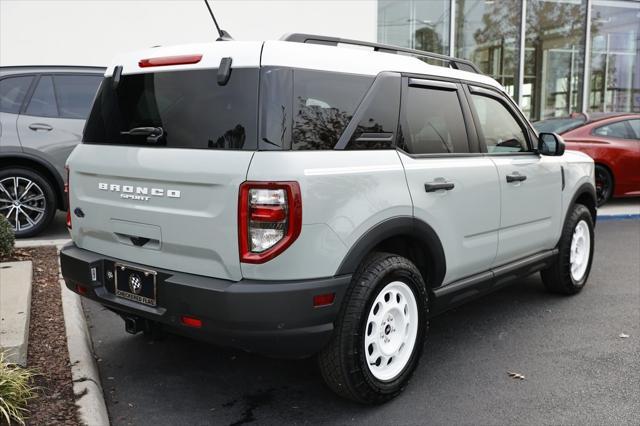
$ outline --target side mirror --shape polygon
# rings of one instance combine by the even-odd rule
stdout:
[[[558,134],[554,133],[540,133],[538,141],[538,150],[540,154],[550,156],[560,156],[564,154],[565,150],[565,144],[562,138]]]

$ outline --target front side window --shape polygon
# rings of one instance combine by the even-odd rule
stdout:
[[[10,77],[0,80],[0,112],[12,113],[16,114],[19,113],[21,107],[25,96],[31,84],[33,77],[31,76],[20,76],[16,77]]]
[[[55,94],[52,77],[47,75],[41,77],[31,98],[28,106],[25,112],[27,115],[45,117],[58,117],[58,109],[55,97]]]
[[[226,150],[252,150],[257,148],[258,94],[259,70],[254,68],[233,69],[228,83],[222,86],[217,84],[217,69],[192,70],[123,75],[118,86],[114,87],[111,77],[105,79],[101,85],[86,125],[83,139],[84,143],[117,144],[147,146],[164,146],[172,148],[192,148]],[[154,142],[150,142],[149,134],[139,128],[154,128],[154,134],[162,135]]]
[[[627,121],[620,121],[618,122],[612,123],[596,128],[593,132],[595,135],[614,138],[627,139],[634,139],[635,137],[632,133],[632,129],[627,125]]]
[[[528,151],[527,139],[521,126],[505,106],[498,100],[487,96],[476,94],[472,94],[471,99],[478,118],[480,129],[482,132],[488,153],[499,153],[522,152]]]
[[[373,78],[368,76],[354,75],[319,71],[301,70],[294,70],[294,93],[292,145],[292,150],[329,150],[333,149],[356,110],[367,90],[371,86]]]
[[[431,154],[468,153],[469,149],[464,119],[456,90],[446,90],[433,88],[409,87],[403,102],[403,112],[401,134],[397,145],[406,152],[412,154]]]
[[[102,80],[102,76],[74,75],[56,75],[54,78],[56,92],[60,115],[62,118],[84,119],[88,116],[92,102],[99,85]]]

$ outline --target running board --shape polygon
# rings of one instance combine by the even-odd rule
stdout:
[[[548,267],[552,264],[558,253],[558,248],[530,256],[454,282],[433,290],[433,298],[430,311],[431,317],[446,311],[470,300],[492,292],[518,279],[523,278]]]

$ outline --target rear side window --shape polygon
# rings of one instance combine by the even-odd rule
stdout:
[[[45,117],[58,117],[58,110],[55,97],[55,94],[52,77],[48,75],[41,76],[30,100],[25,113],[27,115]]]
[[[10,77],[0,80],[0,112],[12,113],[17,114],[19,112],[25,96],[31,84],[33,77],[31,76],[19,76],[17,77]]]
[[[174,148],[187,148],[237,150],[254,150],[257,146],[257,121],[259,70],[255,68],[233,68],[227,85],[221,86],[217,84],[217,69],[195,70],[122,75],[118,87],[114,89],[111,78],[106,78],[101,85],[85,128],[83,139],[84,143],[116,144],[150,146],[164,146]],[[126,134],[134,128],[153,127],[162,129],[163,137],[155,144],[147,143],[147,136]]]
[[[629,120],[629,123],[635,135],[635,139],[639,139],[640,141],[640,119],[632,119],[634,120]]]
[[[419,87],[409,87],[404,98],[403,115],[401,133],[398,145],[407,153],[414,154],[468,153],[469,149],[464,119],[457,92],[453,90]]]
[[[292,145],[292,150],[329,150],[333,149],[368,89],[373,81],[373,77],[338,73],[304,70],[294,70],[294,95]]]
[[[593,133],[599,136],[626,139],[634,139],[635,137],[632,133],[632,129],[627,125],[627,121],[621,121],[609,124],[596,128]]]
[[[54,80],[59,110],[59,115],[64,118],[81,119],[85,119],[88,115],[95,95],[102,78],[100,75],[93,76],[83,75],[55,75]]]

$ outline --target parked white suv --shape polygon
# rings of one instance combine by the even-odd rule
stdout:
[[[163,329],[281,358],[317,355],[322,374],[330,388],[342,396],[366,403],[380,403],[397,395],[406,385],[420,358],[430,316],[540,270],[547,289],[564,294],[578,293],[586,283],[592,259],[596,203],[593,160],[578,152],[566,152],[557,134],[537,134],[501,86],[466,61],[418,51],[336,38],[293,34],[280,41],[252,42],[228,41],[152,49],[120,56],[107,70],[86,126],[83,141],[69,157],[71,243],[61,251],[62,271],[68,287],[122,315],[128,332]]]

